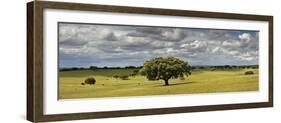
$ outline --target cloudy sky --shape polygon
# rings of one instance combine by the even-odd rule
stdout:
[[[59,57],[60,67],[75,67],[102,66],[120,67],[127,66],[139,66],[143,64],[143,62],[151,58],[159,56],[175,56],[187,61],[192,65],[249,65],[258,64],[258,41],[259,33],[256,31],[226,30],[205,29],[185,28],[158,27],[140,26],[110,25],[90,24],[59,23]]]

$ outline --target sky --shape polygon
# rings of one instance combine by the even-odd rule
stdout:
[[[118,25],[92,24],[72,23],[58,23],[59,32],[59,64],[60,68],[73,67],[82,67],[97,66],[101,67],[105,66],[112,67],[137,66],[141,66],[145,61],[155,57],[164,56],[173,56],[181,59],[193,66],[202,65],[254,65],[258,64],[259,31],[211,29],[195,28],[158,27],[148,26]]]

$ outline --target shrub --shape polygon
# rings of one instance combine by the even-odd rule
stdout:
[[[96,81],[94,77],[90,77],[88,78],[83,82],[86,84],[87,84],[91,85],[96,83]]]
[[[211,71],[215,71],[217,69],[214,68],[212,69],[211,70]]]
[[[119,75],[113,75],[113,78],[117,79],[118,77],[119,79]]]
[[[255,73],[252,71],[247,71],[246,70],[245,75],[251,75]]]
[[[85,85],[84,81],[83,83],[82,81],[81,85]]]
[[[120,79],[125,80],[129,80],[129,76],[127,75],[123,75],[119,77]]]

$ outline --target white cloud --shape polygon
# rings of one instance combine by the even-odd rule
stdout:
[[[231,47],[238,47],[242,44],[238,41],[223,41],[222,46]]]
[[[250,41],[252,36],[250,36],[252,35],[248,33],[244,33],[238,36],[239,38],[240,39],[244,41],[250,42],[248,41]]]
[[[239,53],[239,51],[229,51],[228,54],[233,55],[238,55]]]
[[[180,46],[181,48],[185,48],[189,46],[189,44],[185,43],[186,44],[181,44]]]
[[[219,52],[220,48],[221,47],[215,47],[212,51],[212,53],[216,53]]]

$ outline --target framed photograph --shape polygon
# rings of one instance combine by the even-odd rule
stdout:
[[[42,122],[117,117],[193,112],[268,107],[273,107],[273,16],[194,11],[148,8],[88,4],[36,1],[27,3],[27,120],[35,122]]]

